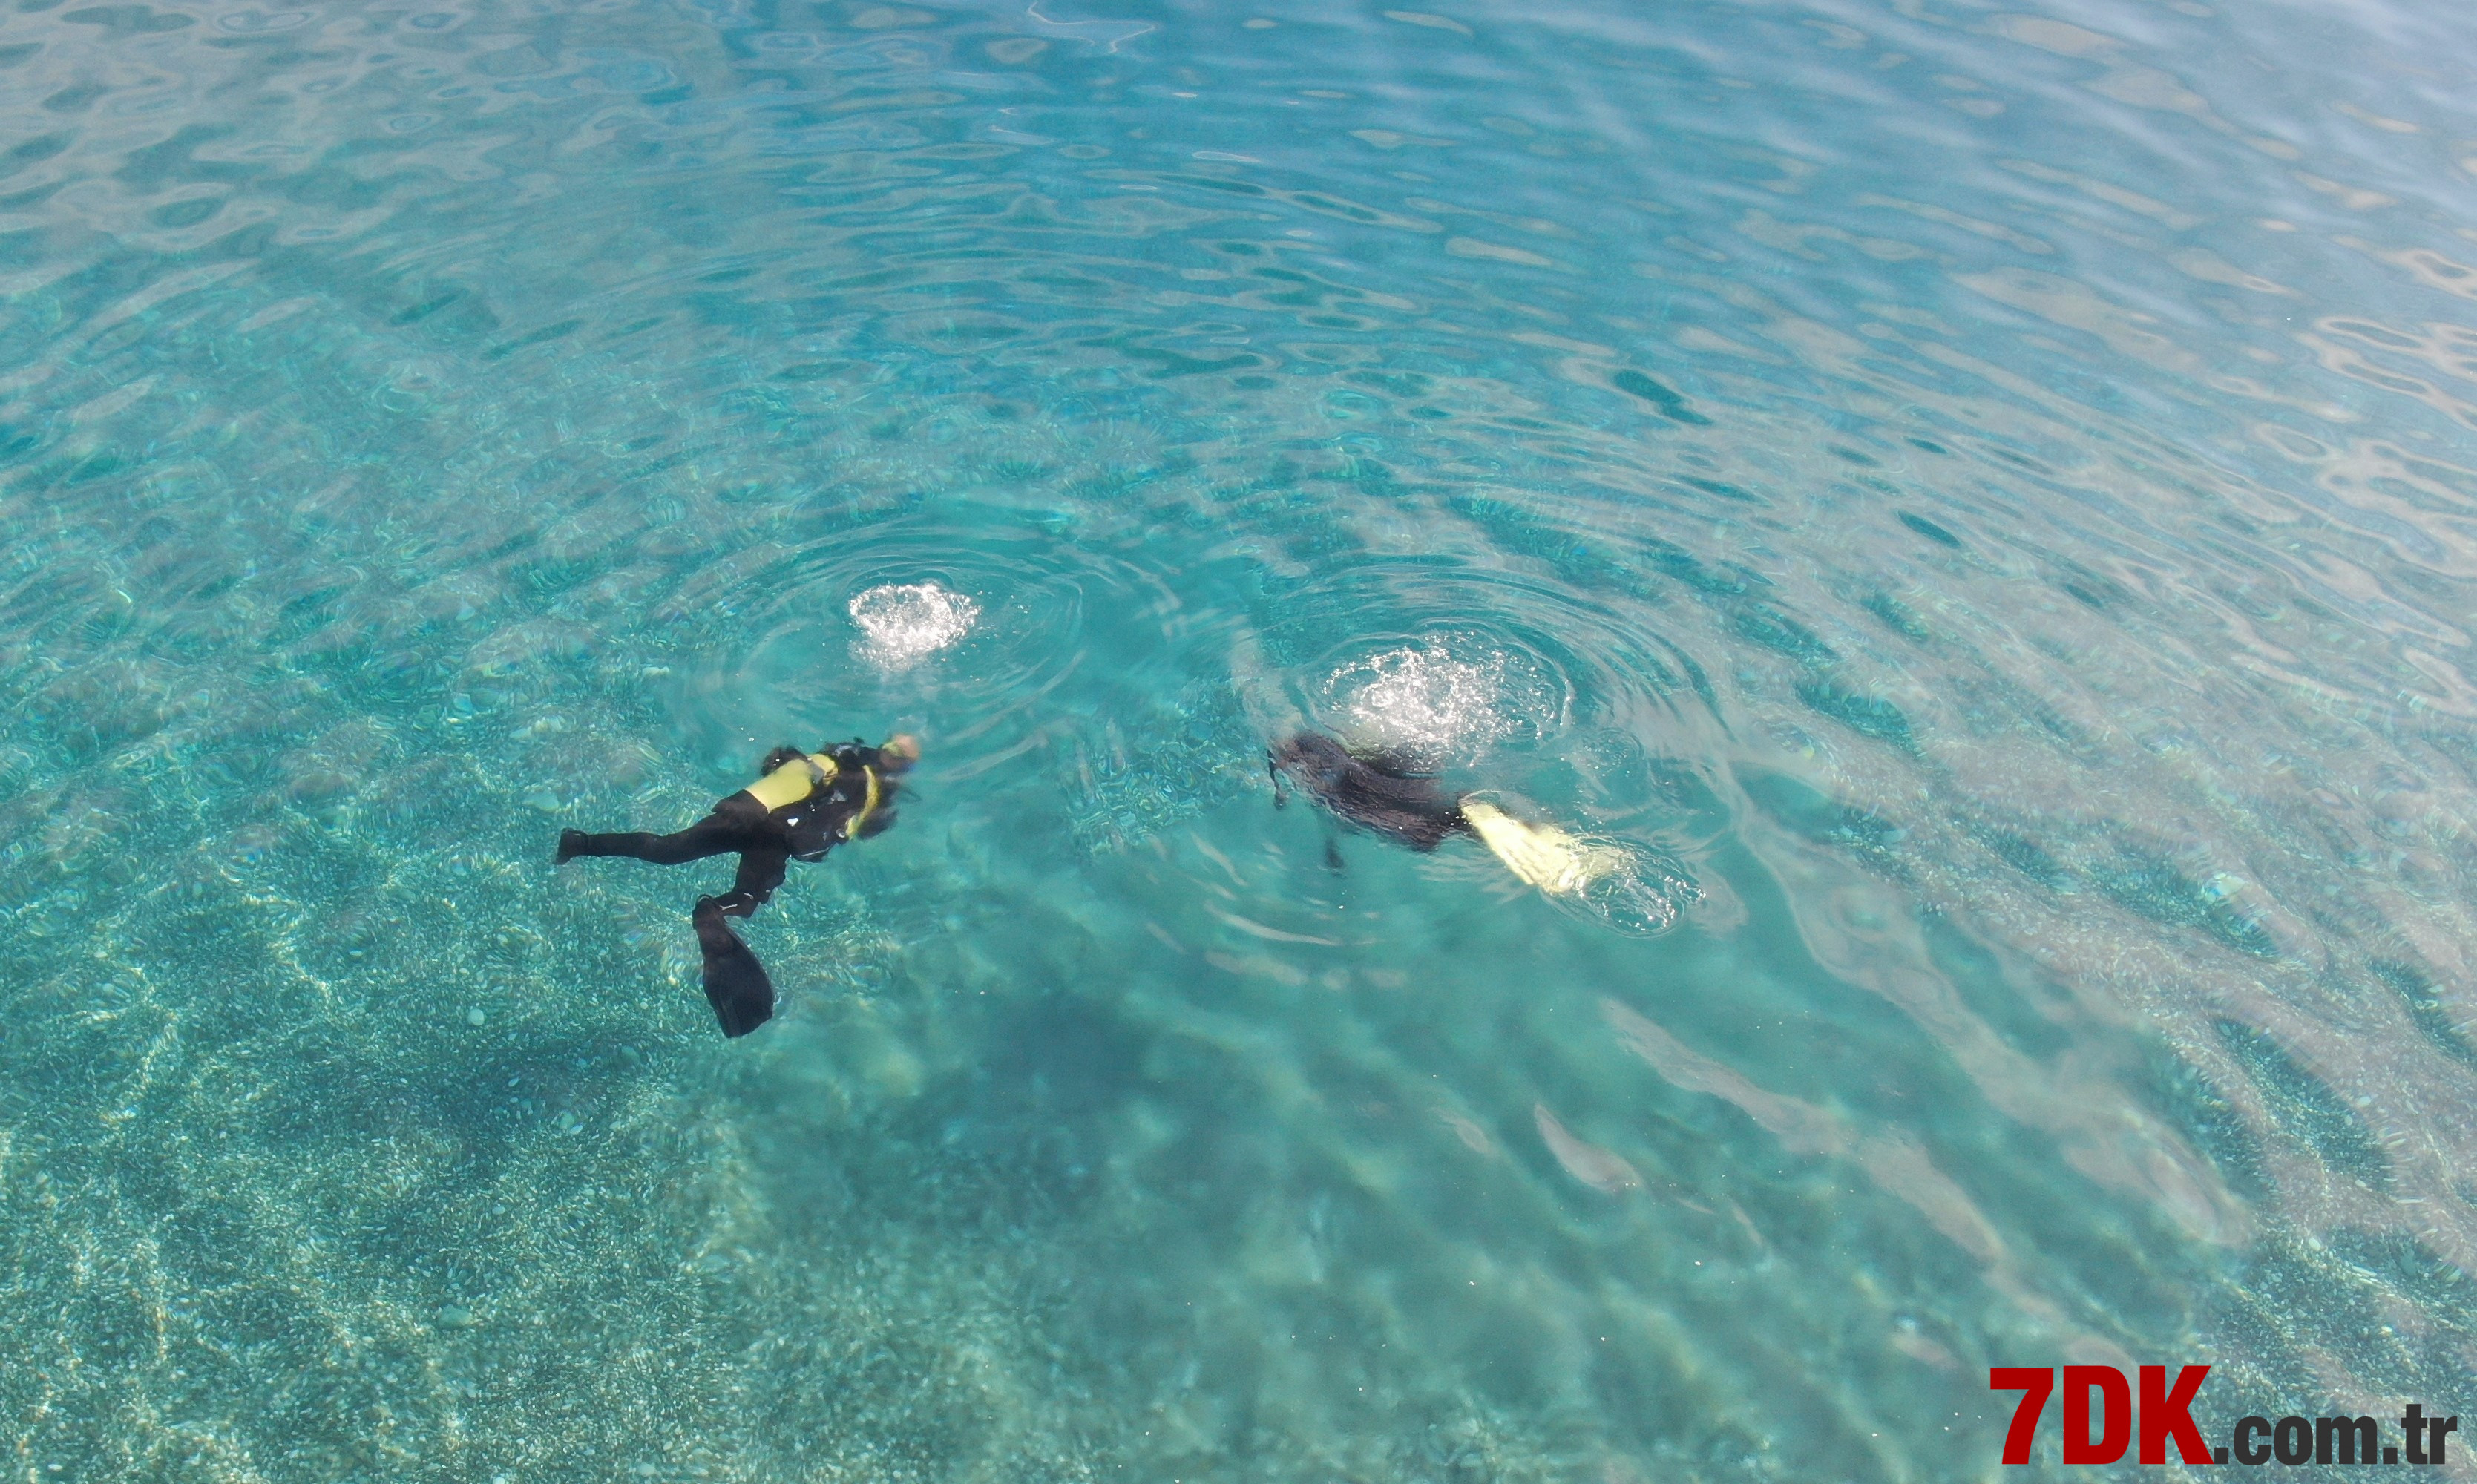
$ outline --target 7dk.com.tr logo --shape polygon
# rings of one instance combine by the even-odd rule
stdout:
[[[2185,1464],[2384,1464],[2440,1465],[2446,1462],[2448,1437],[2458,1429],[2458,1416],[2428,1417],[2422,1404],[2409,1403],[2396,1421],[2403,1442],[2388,1443],[2375,1417],[2244,1417],[2229,1431],[2230,1443],[2212,1446],[2189,1411],[2210,1366],[2182,1366],[2171,1388],[2164,1366],[2139,1367],[2139,1399],[2122,1370],[2101,1366],[2062,1367],[2062,1463],[2102,1465],[2119,1462],[2138,1437],[2139,1464],[2164,1464],[2170,1440]],[[2007,1466],[2030,1463],[2041,1416],[2058,1384],[2056,1368],[1991,1368],[1990,1389],[2024,1393],[2005,1437],[2002,1460]]]

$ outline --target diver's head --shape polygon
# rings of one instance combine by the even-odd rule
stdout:
[[[879,767],[885,772],[893,773],[907,770],[918,761],[921,755],[921,742],[912,734],[898,733],[889,738],[878,747]]]
[[[1280,767],[1310,787],[1334,786],[1346,776],[1356,762],[1341,744],[1319,733],[1303,732],[1275,744],[1272,750],[1272,761]]]

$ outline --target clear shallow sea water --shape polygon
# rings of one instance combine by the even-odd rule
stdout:
[[[2008,1409],[1986,1366],[2214,1361],[2197,1418],[2458,1407],[2477,1350],[2477,21],[2452,4],[1465,4],[1442,10],[1116,4],[16,5],[0,13],[0,1470],[24,1480],[1933,1480],[1990,1478]],[[794,875],[747,933],[787,995],[774,1026],[726,1044],[700,997],[686,906],[729,868],[547,864],[558,828],[676,827],[740,784],[765,746],[902,727],[930,743],[898,829]],[[1421,858],[1272,806],[1263,743],[1302,721],[1405,749],[1626,847],[1673,923],[1545,900],[1462,842]]]

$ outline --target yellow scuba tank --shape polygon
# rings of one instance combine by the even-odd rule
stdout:
[[[1462,816],[1480,839],[1514,874],[1525,882],[1552,894],[1574,894],[1627,865],[1626,853],[1614,846],[1581,839],[1554,826],[1525,822],[1485,799],[1466,796],[1461,801]]]
[[[743,791],[761,803],[768,813],[803,800],[837,777],[839,767],[830,756],[803,754],[788,761]]]

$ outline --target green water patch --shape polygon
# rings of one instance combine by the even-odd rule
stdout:
[[[1365,551],[1364,542],[1341,513],[1339,504],[1320,491],[1305,487],[1314,476],[1261,480],[1225,496],[1221,507],[1228,516],[1275,542],[1292,559],[1314,566],[1323,566],[1340,557]]]
[[[1457,495],[1446,498],[1447,508],[1486,531],[1504,551],[1539,561],[1562,577],[1585,589],[1648,597],[1653,590],[1640,574],[1607,546],[1535,516],[1520,505],[1488,496]]]
[[[1933,521],[1907,512],[1896,512],[1895,516],[1900,523],[1914,533],[1949,549],[1960,550],[1965,545],[1959,537],[1946,528]]]
[[[1435,385],[1433,378],[1417,372],[1363,369],[1349,373],[1345,379],[1352,383],[1404,401],[1418,401],[1432,396]]]
[[[2379,1396],[2412,1399],[2450,1395],[2465,1381],[2464,1332],[2456,1325],[2422,1332],[2394,1325],[2390,1314],[2402,1295],[2393,1281],[2414,1258],[2381,1236],[2343,1229],[2327,1242],[2309,1245],[2299,1233],[2275,1231],[2253,1250],[2235,1283],[2251,1324],[2248,1338],[2280,1363],[2269,1380],[2286,1394],[2336,1400],[2305,1359],[2317,1353],[2339,1359],[2353,1386]],[[2358,1407],[2326,1404],[2322,1412],[2354,1415]]]
[[[1653,569],[1681,583],[1700,594],[1713,597],[1736,597],[1766,583],[1758,575],[1733,564],[1725,567],[1713,566],[1681,546],[1655,539],[1644,543]]]
[[[2364,1293],[2364,1299],[2331,1330],[2359,1377],[2396,1376],[2402,1380],[2389,1388],[2389,1396],[2407,1397],[2447,1396],[2464,1382],[2470,1346],[2477,1344],[2477,1279],[2409,1233],[2344,1227],[2329,1235],[2323,1243],[2344,1291]],[[2418,1321],[2405,1326],[2396,1323],[2394,1305],[2411,1304]]]
[[[571,317],[555,322],[490,347],[485,354],[486,360],[497,361],[537,346],[552,343],[566,338],[585,326],[585,320]]]
[[[2042,1012],[2029,990],[2014,983],[1996,956],[1942,914],[1925,914],[1919,918],[1920,933],[1930,957],[1965,1004],[2008,1044],[2031,1059],[2045,1060],[2064,1050],[2074,1041],[2071,1031]],[[2042,997],[2063,1009],[2069,1004],[2062,996],[2049,994]]]
[[[2360,1295],[2334,1282],[2328,1259],[2303,1249],[2291,1232],[2273,1230],[2247,1251],[2225,1282],[2209,1292],[2193,1359],[2210,1359],[2214,1367],[2207,1388],[2219,1417],[2353,1414],[2329,1394],[2319,1325],[2364,1319]]]
[[[2396,960],[2376,959],[2368,962],[2369,972],[2398,994],[2419,1033],[2441,1053],[2465,1065],[2477,1066],[2477,1045],[2472,1045],[2464,1029],[2441,996],[2430,975],[2414,964]]]
[[[1860,606],[1898,635],[1914,642],[1923,644],[1931,641],[1935,635],[1912,609],[1888,594],[1878,592],[1869,594],[1861,600]]]
[[[2377,1140],[2339,1094],[2302,1065],[2269,1033],[2239,1021],[2219,1019],[2213,1026],[2224,1047],[2256,1087],[2272,1118],[2312,1146],[2334,1171],[2354,1177],[2378,1190],[2389,1190],[2391,1170]]]
[[[1115,849],[1149,839],[1213,806],[1255,792],[1263,785],[1263,739],[1256,735],[1229,687],[1195,682],[1170,702],[1143,705],[1113,720],[1109,734],[1118,743],[1079,762],[1079,787],[1072,794],[1068,829],[1092,849]]]
[[[1703,477],[1677,475],[1678,483],[1702,491],[1743,504],[1764,504],[1761,496],[1739,484]]]
[[[1845,687],[1828,675],[1810,675],[1799,680],[1794,688],[1797,697],[1812,710],[1867,737],[1907,749],[1914,744],[1908,717],[1897,705],[1887,698]]]
[[[1946,683],[1954,713],[1973,736],[1986,737],[2018,734],[2054,748],[2084,764],[2103,767],[2107,755],[2094,740],[2033,689],[2005,676],[1985,673],[1955,676]]]
[[[2071,886],[2074,873],[2040,841],[2024,829],[1978,817],[1965,823],[1966,833],[2005,864],[2039,885],[2053,891]]]
[[[2234,1194],[2249,1201],[2261,1202],[2274,1195],[2264,1155],[2257,1134],[2239,1108],[2201,1069],[2156,1037],[2144,1038],[2139,1056],[2127,1080],[2131,1092],[2155,1111],[2217,1170],[2220,1178]]]
[[[1818,666],[1837,661],[1838,654],[1813,631],[1770,606],[1760,602],[1748,601],[1733,605],[1729,612],[1728,626],[1735,635],[1769,651],[1804,665]]]
[[[2277,943],[2264,928],[2231,904],[2214,880],[2196,881],[2164,857],[2132,844],[2119,843],[2114,859],[2089,867],[2087,876],[2105,895],[2127,910],[2160,924],[2199,930],[2230,947],[2262,959],[2277,958]]]
[[[1736,775],[1740,788],[1764,813],[1803,840],[1847,851],[1852,857],[1875,871],[1897,876],[1906,875],[1909,868],[1897,858],[1897,849],[1907,838],[1908,831],[1875,811],[1840,802],[1788,774],[1740,768]]]
[[[1692,409],[1684,396],[1664,384],[1641,372],[1628,368],[1616,371],[1611,380],[1617,389],[1651,404],[1666,418],[1690,426],[1711,426],[1711,419]]]

